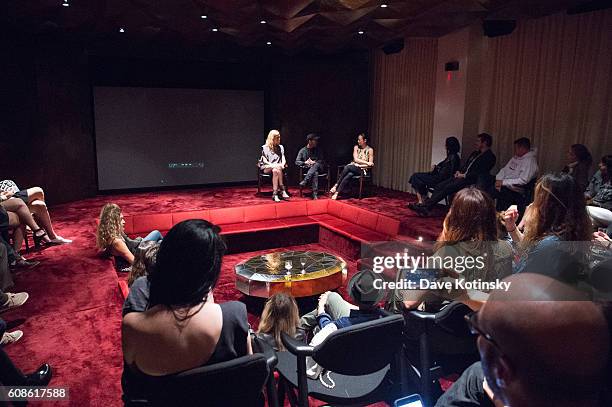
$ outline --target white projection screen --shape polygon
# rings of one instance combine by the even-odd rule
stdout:
[[[255,163],[259,157],[261,146],[264,142],[264,91],[123,87],[93,87],[98,181],[98,190],[135,189],[139,188],[240,182],[256,180]]]

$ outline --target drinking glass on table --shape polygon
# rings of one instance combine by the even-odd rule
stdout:
[[[303,258],[300,258],[300,262],[302,267],[301,273],[304,274],[305,274],[305,269],[304,269],[306,262],[307,259],[305,257],[301,257]]]

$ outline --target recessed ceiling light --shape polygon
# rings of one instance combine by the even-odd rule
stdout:
[[[386,4],[381,4],[380,8],[381,7],[382,8],[386,8],[389,6]]]
[[[359,33],[357,34],[361,35],[365,34],[365,32],[361,30],[357,32]]]
[[[273,44],[269,41],[267,41],[266,43],[267,45],[271,45]]]
[[[67,7],[71,6],[70,5],[68,1],[69,0],[64,0],[62,4],[62,6]]]
[[[261,20],[260,23],[261,24],[265,24],[268,23],[264,20]]]
[[[212,31],[214,32],[218,32],[218,28],[213,28]]]
[[[124,33],[126,31],[122,26],[120,29],[119,27],[119,32],[122,33]]]
[[[201,15],[201,19],[207,19],[207,15]]]

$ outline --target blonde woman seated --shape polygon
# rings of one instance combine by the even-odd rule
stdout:
[[[262,147],[262,154],[259,162],[259,166],[262,171],[267,174],[272,173],[273,195],[273,200],[280,203],[279,192],[284,200],[289,198],[283,183],[283,169],[287,166],[284,152],[284,148],[280,143],[281,137],[278,130],[271,130],[268,135],[265,143]]]
[[[152,241],[156,242],[161,241],[163,237],[161,233],[156,230],[151,232],[144,238],[139,237],[135,239],[131,239],[125,234],[124,229],[125,222],[120,207],[112,203],[108,203],[101,210],[97,232],[97,248],[103,252],[103,255],[110,256],[114,256],[116,270],[127,273],[134,262],[134,255],[139,245],[143,241]]]
[[[374,166],[374,149],[367,144],[367,139],[366,134],[362,133],[357,136],[357,144],[353,150],[353,161],[344,167],[343,171],[338,178],[337,183],[330,189],[331,199],[336,200],[339,195],[346,193],[349,186],[349,183],[353,176],[360,175],[366,175],[369,169]]]
[[[295,299],[291,296],[284,293],[278,293],[270,297],[266,302],[256,336],[267,343],[276,351],[284,351],[285,349],[281,339],[281,333],[283,332],[301,341],[305,341],[306,337],[306,332],[299,327],[299,311]]]

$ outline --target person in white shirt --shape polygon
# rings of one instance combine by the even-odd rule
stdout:
[[[531,149],[531,144],[528,138],[523,137],[516,140],[514,143],[515,154],[508,162],[496,175],[495,191],[495,198],[497,199],[496,210],[503,211],[515,203],[518,207],[520,215],[523,214],[525,207],[528,202],[525,202],[525,186],[537,176],[538,170],[536,151]]]

